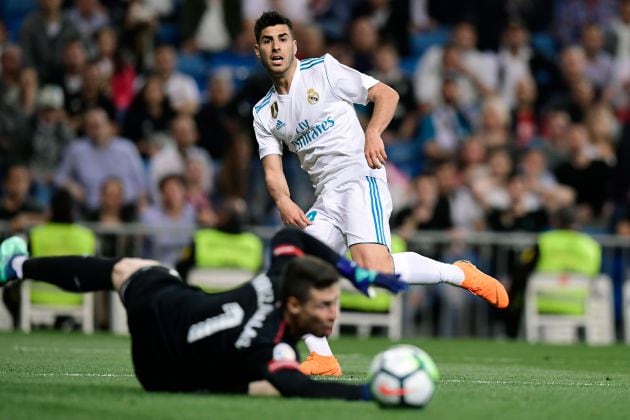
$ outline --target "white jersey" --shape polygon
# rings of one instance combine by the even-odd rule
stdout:
[[[302,167],[308,174],[318,195],[325,185],[337,185],[342,182],[353,178],[369,176],[386,180],[385,169],[369,169],[364,153],[365,135],[357,117],[353,104],[367,104],[368,89],[378,83],[377,80],[340,63],[328,53],[321,57],[298,61],[288,95],[278,95],[273,86],[264,98],[255,105],[253,111],[255,132],[259,148],[260,159],[273,154],[282,155],[282,143],[286,144],[290,151],[297,153]]]

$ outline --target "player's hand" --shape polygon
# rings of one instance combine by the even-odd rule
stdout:
[[[277,203],[280,214],[282,220],[285,225],[291,225],[296,226],[303,229],[312,223],[310,221],[302,210],[297,204],[287,197],[287,198]]]
[[[387,155],[385,151],[384,143],[382,138],[379,134],[375,134],[368,132],[366,132],[365,144],[364,151],[367,163],[370,168],[375,169],[379,169],[384,165],[387,160]]]
[[[373,297],[371,291],[372,286],[383,288],[395,294],[404,291],[408,288],[408,284],[400,279],[399,274],[389,274],[363,268],[359,266],[354,262],[344,257],[340,257],[336,265],[340,274],[349,279],[356,289],[368,297]]]

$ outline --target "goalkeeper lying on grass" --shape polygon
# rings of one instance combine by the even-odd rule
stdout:
[[[113,259],[76,256],[29,258],[26,243],[20,237],[11,237],[0,244],[0,287],[12,280],[26,278],[48,282],[69,291],[84,292],[116,289],[126,308],[132,347],[132,358],[136,376],[146,390],[154,391],[271,394],[278,392],[285,396],[314,397],[330,397],[358,400],[371,398],[367,386],[311,380],[299,371],[296,343],[305,333],[328,337],[338,314],[339,275],[346,277],[363,293],[368,294],[370,286],[378,286],[395,293],[406,289],[406,283],[399,281],[397,276],[362,269],[336,253],[318,240],[297,229],[285,228],[275,235],[271,242],[272,258],[269,269],[237,289],[217,294],[207,294],[182,282],[177,272],[161,265],[156,261],[132,258]]]

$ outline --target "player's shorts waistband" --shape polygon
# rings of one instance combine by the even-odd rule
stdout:
[[[140,268],[132,274],[124,281],[119,290],[119,295],[122,302],[126,307],[126,303],[125,296],[127,291],[132,282],[136,280],[144,274],[150,272],[162,272],[178,279],[181,281],[179,274],[174,269],[159,265],[153,265]]]

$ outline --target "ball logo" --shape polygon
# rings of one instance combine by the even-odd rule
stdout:
[[[319,100],[319,95],[313,88],[309,88],[307,91],[307,101],[311,104],[316,104]]]
[[[408,394],[409,392],[410,391],[404,388],[391,388],[384,384],[380,384],[378,388],[379,392],[384,396],[404,396]]]

